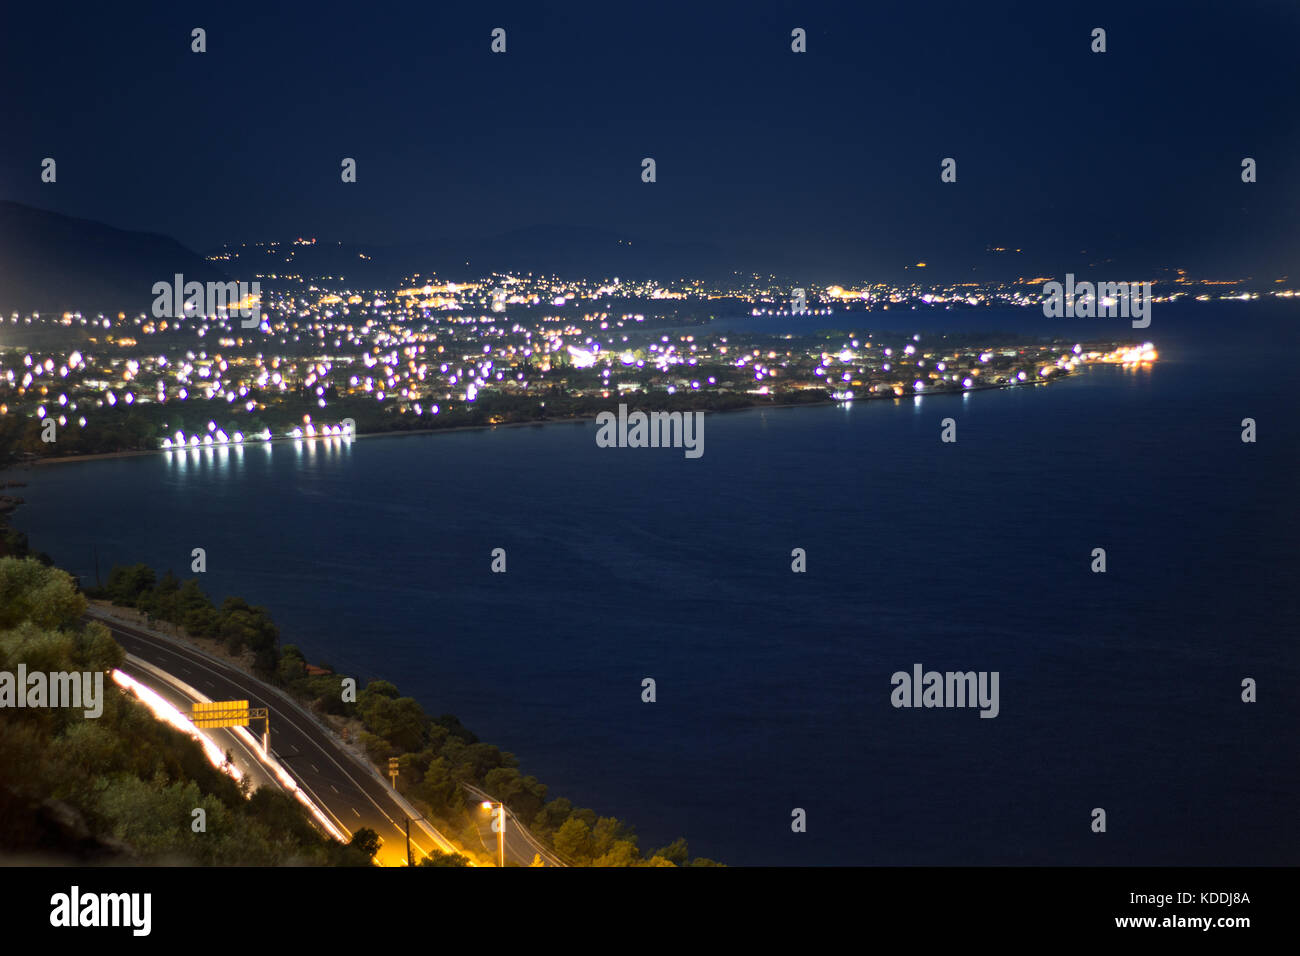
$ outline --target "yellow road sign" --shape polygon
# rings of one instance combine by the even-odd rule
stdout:
[[[192,704],[192,720],[197,728],[215,728],[245,726],[249,725],[251,715],[248,700],[199,703]]]

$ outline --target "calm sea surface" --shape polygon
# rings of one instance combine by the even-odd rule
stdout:
[[[887,313],[863,319],[812,319],[812,326],[917,331],[958,327],[1152,339],[1162,356],[1151,369],[1092,368],[1052,387],[708,416],[702,459],[671,450],[597,449],[594,424],[566,424],[65,464],[31,470],[16,523],[62,565],[93,580],[92,545],[102,566],[139,561],[188,573],[191,548],[207,549],[206,590],[269,606],[288,643],[350,675],[388,678],[434,713],[452,712],[564,797],[635,823],[647,850],[685,834],[693,852],[736,864],[1236,864],[1300,862],[1298,731],[1300,724],[1300,528],[1296,500],[1300,439],[1300,303],[1156,305],[1151,328],[1133,331],[1124,320],[1053,321],[1036,314]],[[1000,716],[981,720],[976,710],[892,708],[890,674],[918,663],[927,669],[1000,672]],[[489,574],[490,551],[506,548],[508,573]],[[943,417],[957,419],[958,443],[938,441]],[[1242,678],[1258,680],[1258,704],[1240,702]],[[808,573],[790,573],[791,549],[807,549]],[[1094,547],[1107,549],[1108,573],[1089,573]],[[1240,441],[1242,418],[1257,419],[1258,443]],[[1093,807],[1108,811],[1107,833],[1089,831]],[[790,832],[794,807],[808,811],[808,833]],[[657,680],[658,702],[641,703],[641,680]]]

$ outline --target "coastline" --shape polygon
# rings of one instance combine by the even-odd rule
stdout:
[[[596,420],[595,414],[530,421],[451,426],[440,428],[403,429],[358,433],[352,440],[373,438],[436,434],[592,422]],[[849,401],[901,401],[905,398],[955,396],[972,392],[1020,387],[1042,387],[1070,377],[1076,372],[1043,381],[977,385],[967,389],[936,392],[925,395],[892,395],[868,392]],[[40,458],[7,466],[39,466],[168,454],[182,449],[157,448],[128,450],[90,454]],[[714,410],[696,409],[711,414],[731,414],[762,409],[808,408],[842,404],[843,400],[826,399],[817,401],[770,404],[757,403],[735,408]],[[294,442],[336,441],[339,437],[318,435],[309,437],[276,437],[269,440],[247,441],[241,445],[197,446],[194,451],[222,447],[252,447]]]

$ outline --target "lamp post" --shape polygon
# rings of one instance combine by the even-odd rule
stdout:
[[[504,836],[505,832],[505,811],[504,804],[499,802],[485,801],[481,805],[483,809],[497,811],[492,823],[493,829],[498,833],[499,861],[499,866],[504,868],[505,864]]]

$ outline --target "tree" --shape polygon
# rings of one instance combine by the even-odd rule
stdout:
[[[212,637],[216,635],[219,627],[219,620],[216,611],[211,608],[197,608],[185,613],[179,623],[193,637]]]
[[[569,817],[573,811],[572,803],[566,798],[561,797],[546,803],[536,815],[533,820],[532,828],[548,832],[558,830]]]
[[[86,608],[86,600],[79,592],[70,575],[60,569],[48,567],[33,558],[7,558],[0,559],[0,628],[12,628],[24,621],[30,621],[40,628],[52,630],[73,627]]]
[[[143,563],[126,566],[114,566],[110,573],[104,589],[113,603],[134,607],[146,593],[152,589],[155,583],[155,575],[152,569]]]
[[[394,699],[382,694],[371,692],[372,682],[358,698],[358,713],[364,723],[372,733],[387,740],[401,752],[416,752],[421,751],[428,719],[416,701],[408,697]]]
[[[110,671],[120,666],[125,658],[125,653],[113,638],[107,627],[97,621],[91,621],[83,629],[80,636],[80,649],[86,665],[98,671]]]
[[[418,863],[418,867],[468,867],[470,863],[469,859],[463,855],[456,853],[445,853],[434,849]]]
[[[459,809],[465,805],[458,782],[452,776],[449,765],[445,758],[437,757],[430,761],[418,788],[418,793],[430,806],[435,813],[446,813]]]
[[[215,635],[219,626],[218,614],[212,604],[195,579],[185,581],[176,596],[176,611],[174,622],[180,624],[190,634],[197,637],[209,637]]]
[[[277,663],[274,648],[262,648],[256,651],[253,666],[254,672],[259,676],[265,679],[270,679],[275,674]]]
[[[678,866],[685,866],[689,860],[689,852],[687,842],[684,838],[680,837],[668,845],[653,852],[652,857],[660,857]]]
[[[610,817],[600,817],[592,828],[591,833],[593,847],[592,852],[592,857],[600,857],[613,851],[616,844],[620,842],[629,842],[635,849],[637,840],[632,828],[616,818]]]
[[[630,840],[618,840],[613,843],[609,850],[594,861],[592,865],[599,867],[628,867],[635,866],[640,860],[640,854],[635,842]]]
[[[436,723],[447,729],[450,736],[458,738],[466,744],[473,744],[478,742],[478,738],[461,723],[453,714],[443,714],[436,719]]]
[[[555,834],[554,843],[556,851],[573,862],[582,865],[589,864],[593,856],[593,850],[590,827],[582,820],[571,816]]]
[[[367,827],[363,827],[354,832],[348,846],[358,850],[369,860],[373,858],[380,848],[381,842],[376,832]]]
[[[259,670],[269,675],[275,668],[275,648],[278,642],[278,631],[266,609],[259,606],[250,606],[241,598],[229,597],[223,603],[218,613],[219,625],[219,636],[225,641],[229,652],[236,655],[246,646],[258,654]]]
[[[183,613],[203,609],[212,610],[213,606],[210,600],[202,590],[196,579],[191,578],[183,583],[177,592],[179,607]]]
[[[307,676],[304,657],[295,645],[288,645],[283,648],[277,669],[277,675],[281,683],[289,685]]]
[[[395,685],[390,682],[382,680],[372,680],[366,686],[362,692],[361,696],[378,695],[394,699],[400,696],[400,693]]]
[[[516,762],[513,755],[504,753],[495,745],[479,742],[475,742],[466,747],[461,757],[462,760],[472,765],[475,779],[482,780],[492,769],[511,766]]]
[[[489,792],[509,806],[516,814],[524,819],[534,819],[542,809],[545,797],[546,787],[538,782],[534,776],[523,777],[515,767],[498,767],[489,771],[484,778],[484,786]]]

